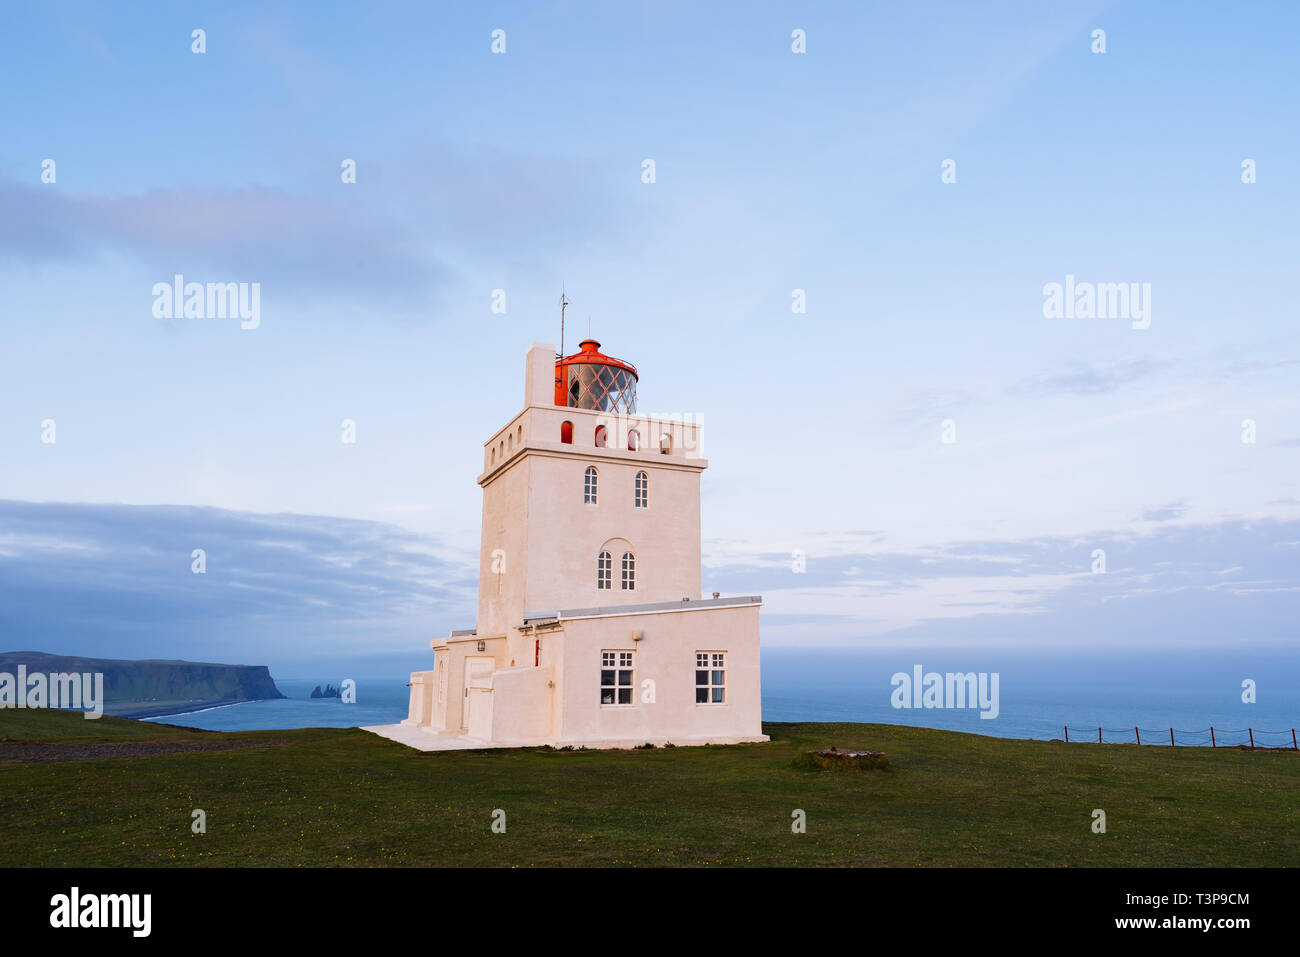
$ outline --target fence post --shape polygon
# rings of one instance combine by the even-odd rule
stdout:
[[[1068,734],[1068,725],[1064,727],[1065,739],[1065,743],[1069,743]]]
[[[1212,748],[1216,747],[1214,730],[1212,725],[1210,729],[1212,744]]]
[[[1170,733],[1171,743],[1171,747],[1175,747],[1174,734],[1174,730],[1171,726]]]
[[[1296,730],[1295,728],[1292,729],[1293,741],[1293,750],[1300,751],[1300,746],[1297,745]]]
[[[1135,725],[1135,734],[1136,742],[1139,746],[1141,744],[1140,737],[1140,729]]]
[[[1102,743],[1102,730],[1099,726],[1098,733],[1098,743]]]
[[[1248,731],[1251,749],[1255,748],[1254,747],[1253,740],[1253,729],[1248,727]]]

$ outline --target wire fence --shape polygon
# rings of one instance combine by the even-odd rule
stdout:
[[[1124,729],[1086,728],[1073,728],[1066,725],[1064,729],[1066,743],[1132,743],[1151,746],[1218,747],[1300,751],[1295,728],[1282,730],[1216,728],[1212,726],[1202,730],[1158,729],[1143,729],[1136,726]]]

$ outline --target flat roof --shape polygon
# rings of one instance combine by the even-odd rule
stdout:
[[[604,606],[543,612],[525,613],[524,624],[571,619],[628,615],[709,609],[762,604],[761,596],[738,596],[734,597],[711,599],[688,599],[676,601]]]

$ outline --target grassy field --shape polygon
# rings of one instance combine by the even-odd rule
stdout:
[[[1081,866],[1283,866],[1300,863],[1300,756],[1288,753],[1031,742],[894,726],[849,724],[770,724],[771,744],[613,752],[533,750],[421,753],[359,730],[276,731],[220,734],[105,717],[95,722],[67,712],[0,710],[0,866],[490,865]],[[794,766],[801,751],[828,746],[884,750],[893,768],[887,771],[816,771]],[[206,811],[207,834],[191,834],[192,810]],[[793,810],[806,811],[807,833],[791,833]],[[506,834],[490,830],[494,808],[506,811]],[[1092,811],[1106,811],[1107,833],[1092,833]]]

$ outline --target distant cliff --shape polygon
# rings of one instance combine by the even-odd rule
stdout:
[[[63,656],[31,651],[0,653],[0,672],[16,673],[20,664],[26,667],[27,673],[102,672],[104,676],[105,713],[137,717],[168,714],[221,704],[285,697],[275,685],[266,666],[235,665],[168,660],[124,660]]]

